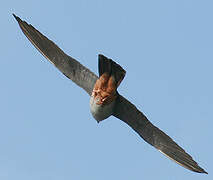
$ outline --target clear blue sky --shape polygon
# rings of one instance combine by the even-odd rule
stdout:
[[[12,1],[3,1],[0,6],[1,24],[1,37],[0,46],[1,52],[0,69],[0,179],[7,180],[64,180],[68,179],[83,180],[87,179],[96,180],[120,179],[125,180],[132,179],[136,180],[147,179],[181,180],[213,179],[212,171],[213,167],[212,160],[213,142],[212,144],[213,107],[213,1],[202,0],[165,0],[137,1],[91,0],[49,1],[40,0],[34,1],[28,0]],[[130,128],[125,124],[113,117],[99,124],[92,117],[89,111],[89,96],[81,89],[64,76],[37,51],[24,36],[11,13],[14,13],[33,25],[43,33],[58,44],[64,51],[97,73],[97,53],[102,53],[118,62],[127,72],[126,76],[119,88],[119,92],[129,99],[141,110],[146,114],[150,121],[168,134],[192,156],[210,175],[196,174],[185,169],[171,161],[145,142]]]

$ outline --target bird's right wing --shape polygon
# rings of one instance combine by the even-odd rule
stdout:
[[[161,152],[172,160],[184,167],[192,171],[198,172],[201,173],[208,173],[198,165],[192,158],[189,154],[188,154],[176,143],[167,135],[162,131],[152,124],[141,111],[140,111],[131,103],[126,99],[123,96],[119,95],[116,102],[116,107],[114,112],[113,115],[119,119],[120,119],[126,123],[138,133],[145,141],[153,146]]]
[[[26,36],[35,47],[39,50],[41,54],[45,57],[53,64],[66,76],[82,88],[90,95],[91,95],[94,85],[98,77],[92,72],[84,66],[79,63],[78,61],[67,55],[53,42],[46,37],[33,27],[33,26],[22,20],[14,14],[13,15],[18,22],[19,25],[21,29]]]

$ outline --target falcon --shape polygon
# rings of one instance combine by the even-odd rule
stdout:
[[[124,77],[126,72],[120,65],[103,55],[98,55],[99,65],[98,63],[99,76],[96,75],[87,68],[78,62],[78,61],[64,53],[54,42],[50,40],[31,25],[24,21],[14,14],[13,14],[19,25],[22,31],[29,40],[40,52],[47,59],[61,71],[64,75],[86,91],[90,97],[90,110],[94,118],[99,122],[107,118],[112,115],[126,123],[139,134],[139,136],[166,156],[180,165],[192,171],[199,173],[208,173],[195,162],[192,157],[166,134],[150,122],[145,115],[123,96],[118,93],[117,89]]]

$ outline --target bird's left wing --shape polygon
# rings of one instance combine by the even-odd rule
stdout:
[[[90,95],[91,95],[94,85],[98,77],[92,72],[87,68],[79,63],[78,61],[64,53],[55,43],[50,40],[31,25],[26,22],[21,20],[20,18],[13,14],[13,15],[18,22],[19,25],[21,29],[26,36],[35,47],[39,50],[41,54],[45,57],[53,64],[66,76],[82,88]]]
[[[192,158],[189,154],[188,154],[176,143],[167,135],[151,123],[142,112],[141,112],[131,103],[126,99],[123,96],[119,95],[116,102],[116,107],[114,112],[113,115],[126,123],[136,131],[146,142],[150,144],[156,148],[162,153],[182,166],[192,171],[198,172],[201,173],[208,173],[198,165]]]

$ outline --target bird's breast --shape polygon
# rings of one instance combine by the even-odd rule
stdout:
[[[115,99],[111,102],[107,104],[100,104],[98,103],[98,99],[93,96],[91,96],[90,101],[90,109],[91,113],[95,119],[96,119],[98,123],[99,122],[107,118],[111,115],[112,115],[115,104]]]

